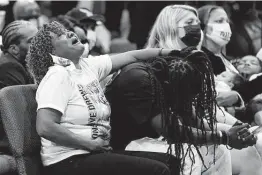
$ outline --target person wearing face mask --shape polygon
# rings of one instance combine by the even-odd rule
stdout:
[[[111,143],[114,149],[124,149],[136,151],[148,151],[167,152],[168,144],[159,137],[159,139],[151,139],[163,134],[158,132],[156,128],[161,120],[157,117],[164,117],[164,115],[157,105],[164,105],[166,98],[161,96],[164,92],[168,91],[168,80],[166,83],[163,70],[170,70],[161,64],[160,60],[158,65],[157,63],[152,67],[147,68],[143,63],[133,64],[122,69],[118,76],[112,82],[107,89],[106,94],[112,107],[112,138]],[[185,5],[172,5],[164,8],[158,16],[153,26],[148,39],[147,48],[170,48],[178,50],[169,56],[185,58],[191,52],[201,52],[201,55],[207,58],[203,52],[199,51],[202,38],[197,11],[192,7]],[[188,147],[194,158],[194,163],[191,170],[192,160],[189,156],[185,156],[185,165],[182,173],[185,174],[210,174],[214,173],[221,174],[232,174],[231,170],[230,155],[228,151],[222,146],[215,150],[217,154],[216,159],[219,160],[215,165],[213,164],[214,152],[210,151],[207,157],[205,148],[201,149],[204,159],[204,163],[208,167],[204,167],[195,149],[185,144],[181,144],[185,151]],[[183,86],[173,91],[182,96],[172,95],[171,90],[168,94],[172,99],[180,101],[180,105],[187,104],[181,101],[187,99],[187,84],[192,80],[184,81],[176,81],[179,76],[172,73],[172,87],[181,83],[185,83]],[[204,76],[213,79],[213,71],[205,69],[212,67],[208,62],[208,66],[199,68],[198,70],[205,71],[210,71],[210,75]],[[177,73],[184,70],[184,74],[187,74],[186,68],[178,63],[176,69]],[[153,80],[159,80],[161,85],[157,86]],[[182,110],[187,110],[189,106],[185,107],[176,107]],[[205,123],[204,115],[199,118]],[[193,60],[197,59],[197,55],[191,59]],[[204,62],[199,61],[199,66]],[[179,123],[183,126],[187,126],[186,124]],[[208,128],[207,125],[200,129]],[[184,56],[179,53],[187,53]],[[231,130],[237,126],[228,128]],[[185,93],[184,96],[178,92]],[[201,110],[197,107],[196,111]],[[176,144],[184,143],[182,141]],[[175,106],[179,104],[172,104]],[[213,150],[211,147],[209,150]],[[199,147],[194,148],[199,149]]]
[[[215,73],[219,74],[225,70],[229,70],[239,74],[239,72],[227,59],[223,51],[227,44],[230,40],[232,34],[231,29],[229,23],[228,17],[225,11],[222,7],[210,5],[206,5],[198,9],[200,19],[202,28],[204,32],[204,39],[203,44],[204,48],[201,48],[209,55],[209,59],[214,63],[212,65]],[[261,164],[261,158],[260,160],[261,150],[261,134],[257,133],[258,140],[256,145],[242,150],[234,150],[236,149],[230,151],[232,163],[232,170],[233,174],[261,174],[260,166],[251,166],[251,164]],[[249,93],[245,93],[247,89],[252,89],[251,93],[252,95],[254,91],[251,84],[254,84],[254,81],[242,84],[237,90],[228,92],[223,92],[219,93],[217,97],[217,101],[219,105],[229,107],[235,105],[241,101],[240,98],[246,100]],[[249,160],[250,164],[244,163],[244,165],[242,159]],[[254,130],[253,126],[251,130]]]
[[[183,5],[173,5],[171,6],[167,6],[164,11],[168,11],[166,15],[167,16],[159,15],[152,28],[145,48],[171,48],[175,49],[180,50],[188,46],[192,46],[200,48],[202,41],[202,32],[200,28],[200,23],[198,18],[195,9],[189,6]],[[172,17],[168,16],[168,12],[173,15]],[[169,18],[170,22],[167,21]],[[186,13],[191,12],[193,13]],[[161,21],[164,20],[165,22]]]
[[[199,14],[199,18],[201,22],[201,26],[204,32],[204,38],[202,50],[207,53],[212,64],[213,69],[215,74],[217,75],[227,70],[239,74],[239,72],[227,59],[223,51],[226,45],[230,40],[232,34],[230,28],[228,16],[223,8],[219,6],[210,5],[206,5],[198,9]],[[217,100],[219,105],[227,107],[235,106],[242,101],[248,102],[251,99],[258,94],[253,85],[259,80],[249,82],[245,83],[238,88],[233,91],[229,92],[222,92],[218,94]],[[253,89],[252,92],[246,92],[247,87]]]
[[[201,22],[201,27],[203,31],[204,35],[203,45],[202,50],[208,55],[213,67],[214,73],[216,75],[220,74],[225,71],[230,71],[239,74],[237,70],[230,62],[227,58],[225,54],[223,53],[227,44],[230,40],[232,34],[227,13],[225,11],[222,7],[213,5],[206,5],[198,9],[199,14],[199,18]],[[226,107],[239,106],[244,103],[240,95],[235,91],[231,91],[229,92],[223,92],[219,93],[217,97],[218,105]]]
[[[230,40],[232,34],[230,26],[228,17],[225,11],[222,7],[213,5],[205,5],[198,9],[199,17],[199,18],[201,22],[201,27],[204,33],[204,37],[202,50],[206,52],[209,56],[211,63],[212,61],[212,66],[214,70],[215,75],[217,75],[227,70],[230,71],[234,71],[232,72],[238,73],[238,72],[235,68],[227,59],[224,53],[223,52],[225,47]]]
[[[170,9],[174,8],[174,10],[166,12],[166,16],[163,15],[158,17],[162,19],[157,19],[152,29],[148,39],[147,48],[174,48],[180,50],[186,47],[191,46],[198,47],[196,48],[200,49],[205,39],[204,35],[200,27],[201,27],[197,12],[189,14],[186,12],[195,10],[189,6],[185,6],[169,6]],[[215,58],[214,54],[206,49],[201,48],[208,56],[212,64],[213,69],[215,75],[221,73],[219,69],[215,69],[217,63],[220,63],[221,67],[225,67],[221,59]],[[234,118],[228,116],[232,115],[226,115],[231,119],[227,120],[233,125],[237,120]],[[168,13],[172,14],[172,19],[168,18]],[[223,115],[219,109],[218,111],[218,116]],[[237,94],[234,90],[231,94]],[[225,92],[226,93],[230,93],[232,92]],[[165,21],[163,18],[166,18]],[[224,37],[228,37],[228,35]]]

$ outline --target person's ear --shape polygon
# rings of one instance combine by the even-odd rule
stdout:
[[[9,49],[8,49],[10,53],[14,55],[18,55],[20,51],[19,47],[17,45],[13,44],[11,45],[10,45]]]

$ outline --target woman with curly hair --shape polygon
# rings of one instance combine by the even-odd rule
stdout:
[[[150,49],[133,51],[111,56],[105,55],[97,57],[87,58],[80,58],[84,50],[83,46],[76,35],[72,32],[67,31],[62,25],[57,22],[53,22],[42,27],[33,39],[29,49],[26,61],[29,69],[38,85],[36,96],[38,106],[37,113],[36,129],[41,138],[41,155],[43,163],[48,174],[82,174],[83,172],[91,174],[113,174],[118,175],[128,174],[169,175],[171,170],[161,161],[135,156],[128,155],[128,153],[118,153],[108,152],[112,149],[109,144],[110,140],[110,107],[100,86],[99,81],[106,77],[110,73],[128,64],[138,61],[143,61],[161,54],[166,55],[172,50],[168,49]]]

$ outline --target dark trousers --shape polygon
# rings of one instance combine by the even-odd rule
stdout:
[[[55,164],[45,167],[45,174],[56,175],[86,175],[84,174],[93,175],[154,175],[171,175],[179,174],[177,167],[178,163],[181,163],[176,158],[172,157],[170,163],[170,167],[167,162],[169,157],[163,153],[138,152],[128,151],[123,151],[119,152],[95,153],[92,154],[76,155]]]

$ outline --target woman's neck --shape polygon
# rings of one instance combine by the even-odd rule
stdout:
[[[204,43],[203,46],[204,44],[204,48],[205,47],[210,51],[215,54],[220,54],[222,51],[222,47],[221,47],[212,41],[211,41],[207,39]]]
[[[81,67],[79,63],[80,62],[75,63],[73,62],[76,68],[76,69],[80,69],[81,71]]]
[[[79,63],[79,60],[71,60],[75,66],[76,69],[81,69],[81,67]]]

